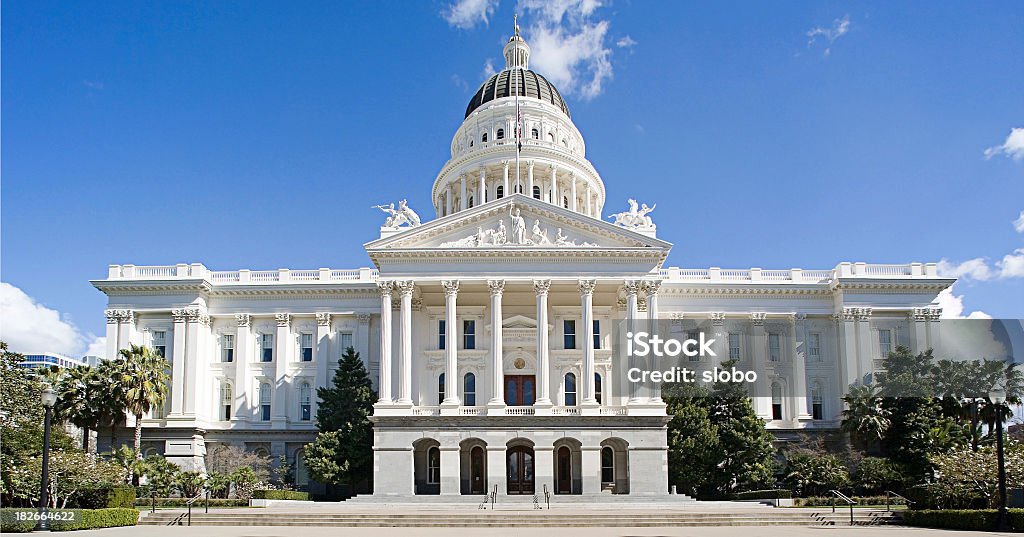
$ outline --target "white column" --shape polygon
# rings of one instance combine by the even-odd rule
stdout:
[[[288,387],[288,368],[290,361],[290,350],[293,345],[291,338],[291,315],[287,313],[277,313],[275,317],[277,328],[274,340],[275,354],[274,359],[276,371],[274,393],[272,404],[272,422],[286,422],[289,414]]]
[[[119,310],[119,325],[117,343],[118,350],[130,349],[133,339],[133,334],[135,326],[135,313],[131,310]]]
[[[873,359],[876,346],[877,336],[873,337],[870,322],[872,312],[872,308],[857,308],[857,347],[859,367],[859,375],[858,383],[862,384],[868,381],[868,375],[874,370]],[[895,332],[893,336],[895,342]]]
[[[185,309],[173,309],[172,314],[173,324],[172,375],[171,414],[180,416],[184,411],[184,403],[186,379],[186,359],[185,355],[186,347],[187,314]]]
[[[489,280],[488,285],[490,292],[491,334],[491,371],[492,375],[491,392],[492,397],[488,403],[488,407],[504,408],[505,404],[503,389],[504,382],[503,367],[502,326],[502,297],[505,280]],[[504,460],[501,467],[504,468]]]
[[[380,329],[380,355],[379,378],[379,397],[377,405],[389,405],[393,404],[392,391],[392,354],[391,350],[392,336],[391,332],[392,326],[392,298],[393,282],[385,280],[377,283],[381,294]]]
[[[591,188],[588,182],[585,187],[586,205],[586,214],[589,216],[593,216],[593,204]]]
[[[525,195],[532,198],[533,197],[534,177],[534,161],[531,160],[527,162],[527,188],[525,192]]]
[[[487,201],[486,188],[486,173],[485,168],[481,167],[480,170],[479,182],[479,186],[477,194],[477,204],[479,205],[484,203]]]
[[[332,380],[328,374],[329,368],[332,362],[336,362],[339,357],[345,352],[345,349],[339,349],[339,352],[332,356],[330,350],[331,345],[330,336],[330,331],[332,316],[329,312],[318,312],[315,317],[317,322],[315,355],[316,365],[316,378],[313,387],[330,386]]]
[[[793,380],[792,389],[793,395],[792,406],[796,420],[811,420],[807,404],[808,394],[806,380],[806,357],[805,314],[797,313],[792,316],[790,344],[793,352]]]
[[[357,327],[353,336],[355,349],[359,354],[360,358],[363,363],[365,368],[368,373],[372,372],[369,350],[369,338],[370,314],[365,312],[357,313]],[[328,368],[333,367],[334,364],[329,363]],[[379,361],[378,363],[378,376],[379,374]]]
[[[506,196],[510,195],[509,184],[509,161],[505,160],[507,161],[502,161],[503,167],[503,195]]]
[[[627,328],[627,333],[635,333],[638,328],[637,320],[638,314],[638,307],[637,294],[641,286],[639,281],[635,280],[626,280],[624,283],[624,288],[626,295],[627,310],[626,314]],[[637,404],[642,403],[639,384],[626,381],[628,384],[629,399],[628,404]],[[629,362],[628,367],[631,369],[639,366],[637,358],[629,355],[628,360]]]
[[[235,354],[234,358],[235,376],[233,388],[235,403],[232,417],[232,421],[247,421],[251,415],[248,398],[250,389],[247,370],[250,359],[251,331],[251,316],[246,313],[240,313],[235,315],[237,327],[235,337]]]
[[[573,172],[570,172],[570,208],[574,211],[578,211],[577,202],[577,182]]]
[[[442,282],[445,294],[445,399],[440,403],[442,407],[458,407],[460,404],[457,359],[457,298],[459,287],[459,280],[447,280]],[[458,459],[456,454],[456,463]]]
[[[455,443],[451,446],[443,442],[439,448],[440,452],[440,495],[459,495],[461,491],[461,486],[460,449],[457,438],[450,439],[443,439]]]
[[[551,280],[533,280],[536,293],[536,311],[537,333],[536,349],[537,363],[537,397],[534,407],[550,407],[552,404],[550,396],[550,376],[547,307]],[[541,409],[537,409],[538,415]]]
[[[752,359],[754,370],[757,375],[755,390],[754,404],[757,415],[763,419],[768,419],[772,418],[771,409],[771,390],[767,375],[766,362],[768,358],[767,353],[767,337],[764,325],[766,314],[762,312],[755,312],[751,314],[752,328],[751,332],[752,346]]]
[[[400,295],[401,304],[400,311],[399,360],[399,397],[395,404],[412,406],[411,392],[412,372],[412,299],[414,291],[414,282],[410,280],[396,282]]]
[[[582,371],[583,405],[597,405],[595,390],[595,376],[593,329],[593,293],[596,286],[596,280],[579,280],[578,285],[581,296],[582,322],[583,326],[583,366]]]
[[[557,205],[559,202],[557,196],[557,169],[553,164],[550,168],[551,173],[550,178],[550,202]]]
[[[105,358],[109,360],[116,358],[119,349],[117,344],[118,340],[119,322],[118,310],[106,309],[105,314],[107,323],[106,328],[106,340]]]
[[[200,361],[200,350],[199,341],[200,325],[204,322],[205,313],[199,309],[194,307],[187,310],[187,320],[185,358],[186,362],[183,412],[187,415],[194,415],[197,401],[200,397],[198,390],[198,373],[203,364]]]
[[[657,333],[658,329],[657,321],[659,316],[658,299],[658,294],[662,282],[658,280],[646,281],[644,287],[646,293],[647,299],[648,320],[649,326],[648,332],[652,334]],[[661,396],[661,383],[652,383],[650,390],[650,403],[659,404],[663,402]],[[654,365],[661,365],[652,363],[652,370]]]
[[[460,177],[460,193],[461,197],[460,206],[461,210],[465,210],[468,208],[467,187],[467,180],[465,174],[461,174]]]

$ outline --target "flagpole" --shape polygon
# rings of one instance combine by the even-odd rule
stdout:
[[[521,143],[520,113],[518,97],[519,90],[518,85],[518,71],[520,67],[518,63],[518,57],[514,65],[513,77],[515,76],[514,82],[516,122],[515,127],[516,161],[515,167],[516,173],[515,192],[521,191],[520,182],[520,166],[519,162]],[[517,14],[514,18],[514,31],[516,36],[518,36],[519,30],[517,22]]]

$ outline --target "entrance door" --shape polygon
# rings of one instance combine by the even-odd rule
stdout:
[[[556,489],[556,494],[572,494],[572,477],[571,452],[568,447],[562,446],[557,450]]]
[[[508,477],[507,494],[534,494],[535,489],[534,482],[534,453],[531,448],[523,446],[518,446],[508,450],[507,461],[507,473]]]
[[[512,406],[532,406],[535,401],[535,376],[531,375],[505,375],[505,400],[507,405]]]
[[[471,494],[485,494],[486,486],[484,479],[484,451],[482,447],[476,446],[471,451],[470,457],[471,475]]]

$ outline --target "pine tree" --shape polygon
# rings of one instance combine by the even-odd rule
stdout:
[[[368,418],[372,413],[376,396],[359,354],[350,346],[339,360],[339,366],[333,378],[331,387],[318,388],[317,393],[319,400],[317,415],[317,425],[320,432],[315,442],[306,449],[305,461],[312,477],[326,484],[338,484],[345,483],[355,486],[369,482],[372,475],[372,425]]]

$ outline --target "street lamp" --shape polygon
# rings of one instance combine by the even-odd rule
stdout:
[[[41,401],[45,409],[42,462],[42,471],[39,510],[39,518],[35,529],[38,531],[48,531],[48,495],[49,477],[48,473],[49,457],[49,450],[52,414],[52,410],[56,402],[57,396],[51,387],[47,385],[41,395]]]
[[[990,399],[995,406],[996,422],[997,448],[998,484],[1000,504],[997,516],[996,531],[1010,531],[1007,514],[1007,503],[1006,480],[1004,458],[1004,448],[1002,418],[1002,406],[1006,400],[1006,392],[1001,386],[995,385],[989,394]]]

